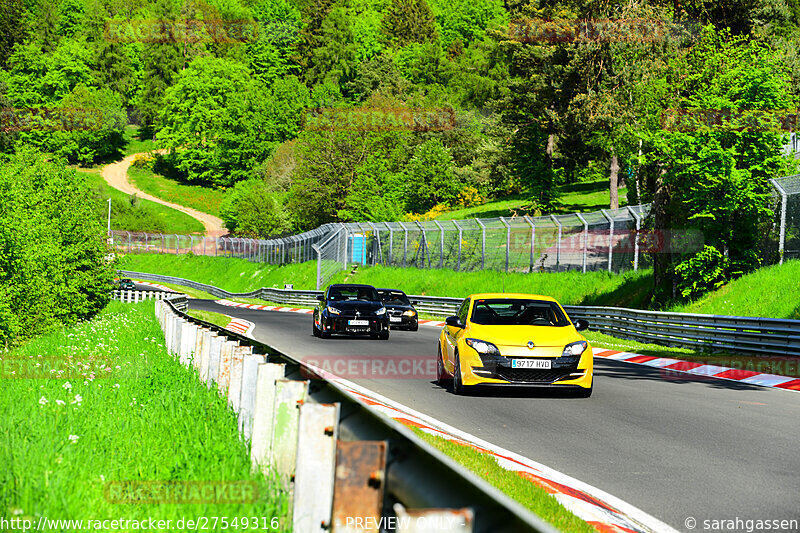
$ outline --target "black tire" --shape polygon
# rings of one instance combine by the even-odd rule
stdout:
[[[384,340],[388,340],[389,338],[390,332],[388,328],[385,331],[379,335],[379,339]]]
[[[417,324],[412,327],[414,328],[410,328],[409,331],[415,332],[418,331],[418,324]]]
[[[326,339],[330,338],[330,332],[326,331],[323,326],[324,326],[324,322],[322,318],[320,318],[320,327],[318,331],[319,331],[319,337],[323,339]]]
[[[316,316],[315,314],[312,320],[312,334],[315,338],[320,336],[320,334],[317,328],[316,323],[317,321]]]
[[[437,372],[436,383],[440,386],[445,387],[449,384],[450,379],[445,370],[443,359],[443,357],[440,344],[437,348]]]
[[[460,355],[456,351],[454,356],[455,362],[452,383],[451,389],[454,394],[459,395],[464,394],[465,390],[462,380],[460,364]]]

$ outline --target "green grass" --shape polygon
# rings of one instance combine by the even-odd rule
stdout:
[[[130,167],[128,171],[129,180],[141,190],[161,199],[220,217],[220,207],[225,194],[222,190],[184,183],[156,174],[151,169]]]
[[[14,351],[2,353],[4,378],[15,368],[17,378],[27,374],[29,379],[5,379],[0,394],[0,516],[34,519],[43,516],[51,519],[148,518],[177,520],[184,517],[210,516],[287,517],[287,495],[279,491],[275,483],[252,471],[247,447],[238,435],[236,414],[228,408],[226,399],[200,382],[195,372],[182,366],[166,352],[162,333],[154,316],[153,301],[133,305],[113,302],[94,320],[41,337]],[[256,483],[259,492],[255,503],[129,504],[109,502],[104,495],[106,483],[116,481],[243,481]],[[32,379],[39,361],[69,361],[73,372],[64,379]],[[78,362],[88,363],[97,374],[95,379]],[[11,365],[13,359],[25,364]],[[104,362],[111,372],[100,368]]]
[[[573,533],[596,533],[595,529],[562,506],[557,499],[540,486],[524,478],[517,473],[502,468],[492,456],[482,454],[470,447],[454,443],[438,436],[433,436],[413,428],[418,436],[488,482],[561,531]]]
[[[205,229],[201,222],[184,213],[148,200],[137,199],[137,206],[122,217],[120,213],[112,207],[111,218],[111,226],[113,230],[140,231],[154,231],[154,226],[173,233],[183,234],[194,233],[203,233]],[[106,183],[99,171],[90,171],[80,173],[86,176],[88,184],[99,191],[101,201],[105,202],[110,197],[114,203],[123,203],[130,206],[130,195],[113,188]]]
[[[581,273],[577,272],[524,274],[487,271],[457,273],[451,270],[426,270],[378,266],[359,268],[355,276],[345,271],[335,274],[330,283],[343,282],[364,283],[382,287],[400,288],[409,294],[462,297],[472,293],[486,292],[517,292],[546,294],[554,297],[564,304],[582,304],[588,301],[604,300],[604,295],[624,295],[626,303],[636,299],[619,287],[629,286],[633,290],[642,290],[648,285],[641,280],[651,275],[649,271],[631,272],[619,275],[602,272]],[[247,292],[263,287],[283,287],[283,283],[293,283],[296,289],[315,289],[316,262],[309,262],[295,265],[275,266],[254,263],[240,259],[182,255],[154,254],[129,254],[122,259],[120,269],[176,276],[216,286],[231,292]],[[606,302],[611,305],[617,302]]]
[[[137,153],[153,151],[156,147],[154,141],[151,139],[139,139],[139,127],[134,125],[127,125],[124,132],[124,137],[126,144],[124,151],[124,156],[128,156]]]
[[[207,311],[191,309],[186,313],[201,320],[215,324],[224,328],[230,323],[231,319],[229,316],[219,313]]]
[[[673,308],[675,311],[692,313],[800,319],[800,260],[790,260],[781,265],[776,265],[765,267],[731,282],[716,291],[709,293],[695,302]]]
[[[583,182],[559,187],[560,195],[554,213],[590,212],[610,207],[610,196],[607,179],[588,182]],[[439,216],[438,220],[445,220],[475,218],[487,218],[529,215],[533,216],[538,214],[530,210],[531,200],[529,194],[523,193],[489,201],[481,205],[450,211]],[[619,206],[627,205],[626,188],[620,188],[619,193]]]

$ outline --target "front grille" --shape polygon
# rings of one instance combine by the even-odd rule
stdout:
[[[555,369],[547,370],[525,369],[502,367],[497,367],[495,371],[497,376],[502,379],[512,382],[543,383],[552,383],[571,374],[574,370]]]

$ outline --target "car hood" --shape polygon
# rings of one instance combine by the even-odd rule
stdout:
[[[572,325],[562,327],[546,326],[513,326],[481,325],[471,324],[467,336],[490,342],[498,346],[521,347],[526,347],[529,341],[533,341],[536,347],[563,347],[572,342],[585,340]]]
[[[396,310],[413,310],[414,308],[413,306],[401,304],[384,304],[384,305],[387,309]]]
[[[352,312],[371,313],[383,307],[382,303],[367,301],[329,301],[328,305],[346,313]]]

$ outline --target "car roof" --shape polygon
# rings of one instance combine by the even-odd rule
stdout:
[[[405,294],[405,292],[399,289],[378,288],[377,288],[378,291],[397,292],[404,294]]]
[[[329,288],[371,288],[375,289],[372,285],[364,284],[333,284],[328,287]]]
[[[533,299],[554,302],[558,303],[555,299],[549,296],[535,294],[513,293],[479,293],[468,296],[473,299]]]

